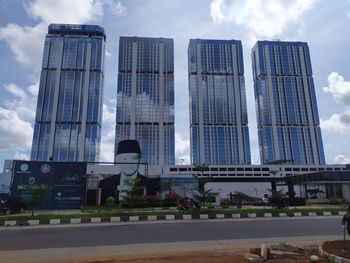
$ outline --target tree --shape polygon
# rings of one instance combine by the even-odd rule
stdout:
[[[204,209],[205,209],[208,203],[210,203],[211,197],[215,195],[217,193],[211,192],[214,190],[212,189],[205,190],[199,189],[197,190],[199,191],[194,191],[192,194],[193,198],[199,203],[201,208]]]
[[[198,175],[194,177],[198,180],[199,190],[200,188],[203,192],[204,191],[204,187],[206,183],[208,183],[211,179],[211,177],[209,177],[203,178],[203,176],[204,172],[208,170],[209,165],[204,163],[200,164],[198,164],[194,165],[197,171],[198,171],[202,174],[201,175],[200,179]]]
[[[201,176],[203,176],[204,171],[207,171],[209,166],[208,164],[204,163],[200,164],[196,164],[194,165],[197,171],[201,172]]]
[[[24,203],[29,207],[32,209],[32,216],[34,216],[34,211],[47,197],[48,187],[46,184],[42,184],[40,185],[25,185],[24,188],[26,192],[27,195],[23,198]]]
[[[280,209],[285,207],[287,205],[283,202],[285,201],[287,197],[282,191],[283,190],[275,190],[269,189],[267,190],[271,192],[271,196],[269,197],[269,201],[271,204],[273,208],[278,208]]]
[[[250,196],[242,192],[236,191],[232,194],[231,195],[234,200],[235,198],[235,202],[238,208],[241,208],[242,206],[243,201],[251,201],[257,199],[255,198]]]
[[[127,194],[123,199],[121,203],[122,207],[126,207],[130,208],[130,213],[135,206],[138,201],[137,198],[138,197],[143,195],[143,187],[139,184],[141,183],[141,179],[138,177],[134,178],[128,179],[125,180],[125,184],[130,187],[130,188],[127,193]]]
[[[216,193],[211,189],[205,190],[205,185],[209,182],[210,182],[212,178],[210,176],[208,177],[203,177],[193,176],[197,179],[198,183],[198,186],[197,191],[193,191],[192,194],[193,198],[199,203],[201,208],[204,209],[205,209],[208,203],[210,203],[212,197],[216,195]],[[203,168],[202,172],[205,170],[203,169],[208,169],[208,165],[205,164],[201,167]]]
[[[165,187],[168,191],[169,196],[172,192],[173,188],[173,181],[170,179],[164,182],[163,183],[164,189]]]
[[[115,198],[113,196],[109,196],[106,200],[106,205],[109,206],[113,206],[115,203]]]

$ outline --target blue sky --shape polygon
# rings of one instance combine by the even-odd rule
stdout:
[[[176,160],[184,159],[185,163],[189,163],[189,128],[187,62],[187,48],[190,38],[229,39],[242,40],[243,46],[252,160],[256,165],[260,162],[258,144],[250,52],[256,41],[277,39],[289,41],[307,41],[310,49],[324,145],[327,163],[350,163],[350,53],[348,47],[348,37],[350,33],[350,1],[346,0],[323,1],[319,0],[157,0],[59,0],[27,0],[23,1],[0,0],[0,168],[4,159],[28,159],[30,154],[43,44],[49,23],[84,23],[97,24],[105,28],[107,36],[107,45],[105,73],[103,128],[102,132],[101,157],[103,161],[113,161],[116,84],[117,78],[118,41],[121,36],[169,37],[174,39],[175,57],[175,104]]]

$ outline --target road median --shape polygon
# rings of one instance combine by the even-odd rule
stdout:
[[[341,216],[345,214],[344,208],[297,208],[278,210],[266,208],[243,208],[239,209],[220,209],[179,211],[173,210],[161,211],[157,210],[145,211],[146,210],[139,211],[99,212],[68,214],[41,214],[33,216],[22,215],[6,216],[0,216],[0,226],[8,227],[9,226],[22,226],[45,225],[74,224],[98,224],[116,222],[158,221],[185,220],[202,220],[225,219],[263,218],[301,217],[328,216]]]

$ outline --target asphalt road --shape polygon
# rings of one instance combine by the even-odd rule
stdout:
[[[29,228],[0,228],[0,250],[15,250],[32,249],[53,248],[84,247],[118,245],[154,243],[191,241],[226,240],[237,239],[270,238],[285,238],[287,242],[289,237],[301,237],[337,235],[341,238],[342,229],[340,223],[340,217],[320,217],[316,218],[290,218],[282,219],[278,218],[268,219],[219,220],[175,222],[107,224],[76,226],[63,227],[61,226],[50,226],[42,228],[31,227]]]

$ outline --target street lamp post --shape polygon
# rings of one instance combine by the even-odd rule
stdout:
[[[278,190],[276,188],[276,174],[280,171],[278,170],[269,170],[269,173],[273,175],[273,180],[271,184],[271,187],[273,191],[274,191]]]

